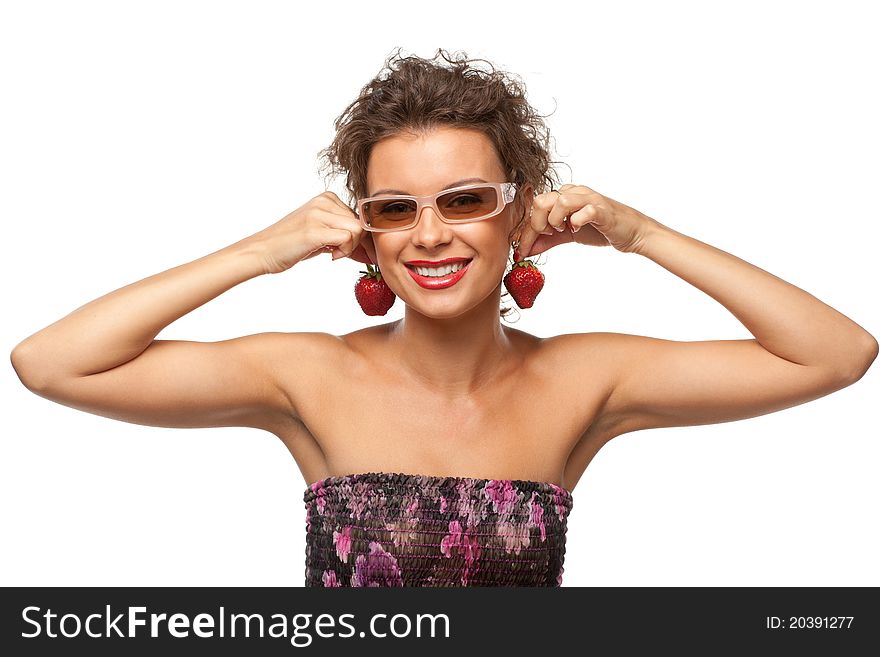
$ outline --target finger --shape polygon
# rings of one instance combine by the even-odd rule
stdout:
[[[321,207],[320,212],[321,222],[330,229],[343,230],[348,233],[348,239],[343,243],[336,242],[336,246],[340,249],[339,255],[334,253],[334,260],[339,257],[350,256],[357,248],[365,231],[357,218],[349,213],[341,213],[334,207],[326,210]]]
[[[520,256],[523,258],[530,256],[530,249],[540,234],[552,234],[552,232],[547,232],[548,226],[547,219],[549,214],[558,195],[555,191],[537,195],[533,200],[530,215],[520,241]]]
[[[315,250],[319,253],[313,253],[317,255],[321,252],[332,252],[334,260],[351,254],[357,246],[357,242],[360,229],[356,222],[348,217],[342,216],[335,210],[328,210],[320,207],[315,210],[317,217],[317,223],[308,230],[313,234],[309,237],[323,246]]]
[[[355,247],[352,245],[353,237],[349,230],[342,228],[325,228],[321,238],[322,242],[326,245],[331,247],[330,251],[332,254],[332,261],[349,255],[353,252]]]
[[[529,237],[526,242],[520,242],[519,247],[515,252],[515,256],[516,262],[532,255],[537,255],[551,246],[560,242],[551,236],[559,235],[555,231],[549,228],[535,235],[533,229],[529,228]]]
[[[362,228],[360,218],[355,210],[354,210],[346,204],[334,193],[330,191],[325,191],[319,196],[328,201],[327,206],[330,210],[344,217],[352,219]]]
[[[514,244],[513,258],[514,262],[518,262],[524,258],[528,252],[527,250],[530,246],[534,239],[534,236],[532,230],[528,221],[526,221],[519,236]]]
[[[518,250],[519,256],[518,260],[528,257],[532,246],[541,234],[540,230],[534,225],[541,219],[536,219],[533,214],[525,223],[522,233],[519,239]]]
[[[582,185],[566,184],[559,188],[559,190],[565,193],[571,193],[590,194],[595,195],[598,193],[586,186]]]
[[[343,202],[334,192],[328,190],[319,195],[326,198],[334,203],[335,205],[351,214],[355,214],[350,207]]]
[[[570,226],[573,233],[576,233],[585,225],[592,222],[597,216],[597,210],[595,206],[590,204],[587,204],[579,210],[575,212],[570,216],[569,221]]]
[[[573,196],[569,193],[558,192],[555,196],[554,204],[548,216],[547,223],[557,231],[561,232],[565,230],[565,220],[571,209],[572,204],[577,202],[577,197]]]

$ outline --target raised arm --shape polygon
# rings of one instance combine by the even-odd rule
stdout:
[[[356,247],[357,223],[350,210],[330,193],[321,194],[268,228],[223,249],[126,286],[90,302],[19,343],[10,356],[21,383],[40,396],[77,409],[134,423],[173,427],[252,426],[273,430],[296,415],[297,386],[309,385],[306,376],[291,376],[284,363],[295,364],[298,372],[317,370],[314,364],[337,339],[324,333],[266,333],[210,343],[154,339],[162,328],[238,284],[262,274],[283,272],[298,262],[324,251],[327,245],[348,254]]]
[[[753,339],[680,342],[635,335],[601,333],[562,337],[578,342],[583,367],[588,368],[587,355],[604,360],[609,372],[609,393],[600,415],[598,431],[608,437],[647,428],[716,423],[752,417],[794,406],[829,394],[860,379],[879,353],[876,338],[855,322],[803,290],[731,254],[655,222],[634,252],[649,258],[717,300],[735,315],[753,335]]]
[[[566,370],[578,385],[598,386],[604,400],[582,440],[595,454],[595,447],[613,436],[645,428],[714,423],[751,417],[790,407],[828,394],[860,379],[878,355],[878,341],[857,323],[803,290],[727,252],[676,231],[633,208],[582,185],[563,185],[560,189],[538,195],[532,201],[528,220],[523,226],[514,260],[569,242],[595,246],[611,246],[622,252],[645,256],[723,304],[753,335],[753,339],[680,342],[633,335],[602,333],[560,335],[546,343],[565,359]]]

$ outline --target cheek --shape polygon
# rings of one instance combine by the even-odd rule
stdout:
[[[379,264],[379,260],[383,260],[388,262],[392,262],[397,259],[403,248],[403,244],[389,233],[376,238],[374,233],[372,239],[373,249],[377,260],[376,264]]]

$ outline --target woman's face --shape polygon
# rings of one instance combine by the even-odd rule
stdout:
[[[497,305],[499,298],[489,296],[498,289],[505,271],[510,250],[508,237],[519,218],[514,213],[519,204],[509,203],[501,213],[486,220],[455,225],[446,224],[431,208],[423,208],[417,224],[410,229],[385,233],[370,233],[373,248],[365,247],[393,292],[408,305],[425,315],[435,317],[456,317],[486,300]],[[421,136],[395,135],[378,142],[372,149],[367,168],[367,196],[374,196],[378,190],[391,189],[418,196],[436,193],[464,179],[479,178],[487,182],[508,182],[507,177],[491,140],[478,130],[443,127]],[[449,258],[470,259],[466,274],[453,285],[440,289],[425,289],[409,273],[406,263],[415,260],[440,261]]]

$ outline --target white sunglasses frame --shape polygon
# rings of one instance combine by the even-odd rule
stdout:
[[[484,221],[500,214],[514,199],[518,187],[517,183],[511,182],[496,183],[475,183],[459,187],[442,190],[434,194],[424,196],[402,195],[394,195],[367,197],[357,201],[357,214],[362,227],[369,232],[396,232],[415,228],[420,220],[422,208],[431,207],[440,219],[446,223],[452,225]],[[456,221],[449,221],[444,218],[436,206],[436,201],[439,196],[455,192],[488,186],[494,187],[497,191],[502,202],[498,208],[491,214],[475,219]],[[402,199],[415,200],[417,204],[415,221],[411,225],[401,228],[390,228],[380,229],[369,226],[364,218],[363,205],[368,202],[392,199]]]

